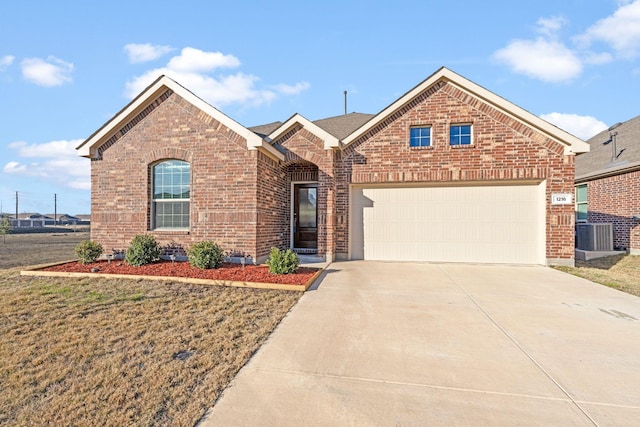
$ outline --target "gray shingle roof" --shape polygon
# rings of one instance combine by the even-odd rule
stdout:
[[[354,113],[331,117],[314,121],[313,123],[330,134],[339,139],[343,139],[360,127],[373,117],[375,116],[374,114]],[[279,121],[272,123],[250,127],[248,129],[260,136],[263,137],[267,136],[284,123]]]
[[[599,133],[587,141],[591,148],[590,152],[581,154],[576,157],[576,165],[575,169],[576,181],[587,181],[592,178],[621,173],[638,168],[640,168],[640,115],[621,124],[612,126],[608,129]],[[608,144],[603,143],[610,140]]]
[[[341,140],[352,133],[376,115],[372,114],[354,113],[356,112],[347,114],[314,121],[312,122],[316,125],[332,135]]]
[[[260,136],[263,137],[267,136],[281,125],[282,125],[282,122],[278,121],[267,124],[250,127],[248,129]]]

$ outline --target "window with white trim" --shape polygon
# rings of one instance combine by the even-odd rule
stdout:
[[[410,127],[410,137],[409,141],[410,143],[410,147],[427,147],[431,146],[431,126],[424,126],[422,127]]]
[[[151,210],[152,214],[151,229],[189,229],[190,195],[190,163],[179,160],[167,160],[156,164],[152,168],[152,203]]]
[[[575,204],[576,222],[586,222],[588,218],[587,189],[587,184],[582,184],[575,187]]]
[[[458,124],[456,125],[450,125],[450,145],[453,146],[472,145],[472,124]]]

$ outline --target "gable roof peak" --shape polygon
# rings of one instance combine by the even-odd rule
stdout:
[[[115,133],[139,114],[159,97],[169,89],[176,94],[245,139],[249,150],[259,149],[271,156],[283,161],[284,157],[260,136],[248,129],[196,95],[168,76],[163,74],[156,79],[114,116],[76,148],[80,156],[94,158],[97,154],[98,148],[103,144]]]
[[[518,106],[447,68],[443,66],[395,101],[358,129],[343,140],[345,146],[353,142],[407,104],[440,82],[444,81],[492,106],[516,120],[533,128],[565,146],[565,154],[567,155],[585,152],[589,151],[589,146],[582,140]]]

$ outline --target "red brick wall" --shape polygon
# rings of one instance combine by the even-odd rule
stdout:
[[[260,261],[269,254],[271,247],[277,247],[281,249],[288,249],[290,232],[288,219],[289,215],[287,206],[289,206],[288,187],[286,176],[279,163],[259,152],[258,157],[257,190],[258,210],[256,258]]]
[[[614,247],[624,250],[629,249],[640,250],[640,222],[632,219],[633,215],[640,215],[640,171],[598,179],[587,183],[588,222],[601,223],[613,223]]]
[[[131,123],[126,125],[99,150],[100,158],[92,161],[92,239],[101,243],[108,253],[112,248],[125,249],[135,234],[152,233],[162,245],[175,241],[187,248],[193,243],[207,239],[216,241],[226,250],[240,250],[256,256],[257,195],[257,151],[248,151],[245,139],[230,130],[177,95],[169,91]],[[189,231],[150,231],[150,169],[153,164],[163,159],[179,159],[191,163],[191,222]]]
[[[494,181],[546,181],[547,201],[553,193],[573,193],[574,157],[563,155],[563,147],[490,106],[447,83],[441,83],[423,94],[336,155],[336,252],[341,256],[348,254],[348,213],[349,183],[380,183]],[[547,204],[547,260],[565,259],[569,262],[574,258],[574,206],[553,206]],[[473,126],[473,146],[453,147],[449,145],[449,125],[470,122]],[[432,129],[432,146],[428,148],[409,148],[409,128],[415,125],[430,125]]]

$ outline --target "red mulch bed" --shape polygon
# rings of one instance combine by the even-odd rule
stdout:
[[[110,262],[106,261],[99,261],[88,264],[81,264],[77,262],[70,262],[44,268],[40,271],[61,272],[70,272],[151,276],[177,277],[263,283],[270,283],[300,285],[305,284],[319,270],[315,268],[300,267],[295,273],[283,275],[269,273],[267,265],[245,265],[244,269],[240,264],[224,263],[219,269],[200,269],[192,266],[187,262],[177,262],[163,261],[138,267],[132,266],[123,261],[115,260]]]

